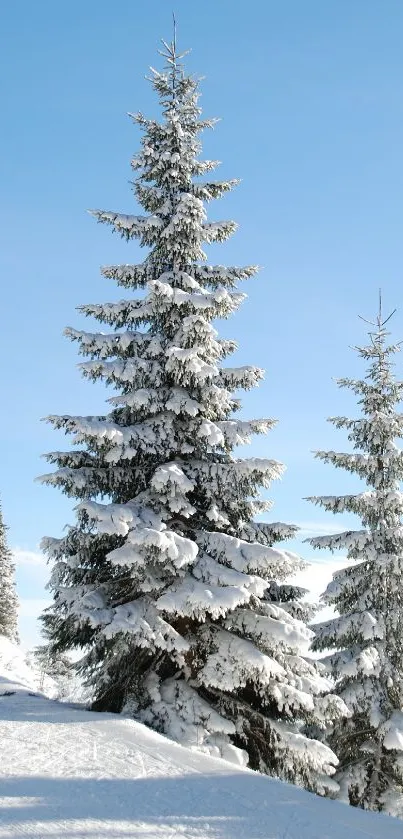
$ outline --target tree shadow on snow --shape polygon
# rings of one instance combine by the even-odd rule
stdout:
[[[15,689],[16,683],[3,678],[0,685],[0,719],[9,721],[22,722],[52,723],[60,725],[71,725],[72,719],[68,715],[68,708],[75,712],[75,722],[85,722],[94,723],[94,716],[85,706],[77,703],[65,703],[55,700],[48,699],[35,691],[23,691]],[[122,715],[108,715],[104,716],[123,719]]]
[[[350,837],[361,835],[377,839],[400,839],[402,826],[398,821],[355,810],[336,803],[331,804],[294,788],[255,774],[231,773],[224,775],[207,775],[199,774],[171,777],[146,777],[132,780],[114,779],[19,777],[0,781],[0,816],[1,834],[18,839],[27,835],[50,839],[146,839],[194,839],[285,839],[338,839],[343,835]]]
[[[38,833],[33,832],[35,823],[43,824],[43,835],[53,839],[77,839],[105,837],[116,839],[146,837],[150,839],[154,837],[213,837],[217,839],[253,839],[249,830],[250,822],[261,822],[258,832],[252,835],[258,839],[266,839],[270,818],[263,787],[267,787],[267,779],[239,774],[225,776],[195,775],[181,777],[122,779],[57,779],[42,777],[22,777],[0,780],[0,831],[10,829],[6,836],[21,837],[27,835],[42,836],[38,825]],[[256,783],[262,786],[261,800],[256,801]],[[249,786],[253,786],[254,794],[251,800],[248,794]],[[53,830],[53,822],[64,822],[62,830],[56,823]],[[74,825],[75,820],[83,822],[82,826]],[[130,822],[139,823],[131,829]]]

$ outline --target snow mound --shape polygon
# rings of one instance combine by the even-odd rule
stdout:
[[[309,794],[302,790],[179,746],[142,725],[118,715],[93,713],[29,693],[28,682],[35,683],[18,650],[0,639],[0,678],[3,685],[9,682],[18,688],[12,696],[4,692],[0,696],[0,734],[1,750],[0,777],[0,839],[22,839],[26,837],[70,839],[246,839],[402,839],[401,821],[359,810]]]

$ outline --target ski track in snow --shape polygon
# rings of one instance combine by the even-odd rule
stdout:
[[[0,676],[0,839],[23,839],[29,837],[48,839],[178,839],[355,839],[402,839],[402,825],[400,821],[355,810],[339,803],[329,802],[290,786],[181,747],[136,722],[117,715],[92,713],[75,706],[59,703],[35,694]],[[3,695],[6,690],[14,690],[13,695]]]

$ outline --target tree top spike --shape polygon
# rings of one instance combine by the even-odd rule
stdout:
[[[378,328],[378,331],[381,331],[397,310],[396,308],[389,314],[387,318],[383,319],[382,310],[382,290],[383,289],[379,288],[379,300],[378,313],[377,317],[375,321],[371,321],[367,319],[360,315],[358,315],[359,318],[370,325]]]
[[[177,26],[175,14],[176,13],[172,12],[173,26],[173,39],[169,44],[163,39],[160,40],[164,48],[163,50],[158,50],[159,54],[165,58],[170,66],[170,67],[181,68],[180,60],[186,56],[191,51],[187,50],[181,53],[177,53]]]
[[[177,28],[175,14],[176,13],[172,12],[173,24],[173,48],[176,55],[176,42]]]

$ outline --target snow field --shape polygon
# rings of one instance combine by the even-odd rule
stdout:
[[[225,839],[379,839],[401,839],[402,829],[400,821],[354,809],[310,794],[297,788],[187,749],[133,721],[117,715],[93,713],[32,694],[36,675],[29,671],[17,646],[2,640],[0,644],[0,839],[23,839],[27,837],[62,839]]]

